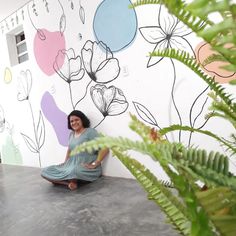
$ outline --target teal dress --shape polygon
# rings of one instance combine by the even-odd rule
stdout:
[[[46,178],[52,180],[58,181],[75,179],[89,181],[93,181],[97,179],[101,176],[102,172],[101,164],[94,169],[89,169],[83,166],[84,163],[90,163],[96,160],[98,152],[89,153],[87,152],[82,152],[69,157],[69,158],[64,164],[60,165],[53,165],[42,169],[41,175]],[[92,128],[87,128],[79,137],[75,137],[74,132],[71,132],[69,139],[69,149],[71,152],[74,148],[83,143],[93,139],[99,136],[97,131]]]

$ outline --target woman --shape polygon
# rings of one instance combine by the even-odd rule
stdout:
[[[97,179],[101,176],[102,172],[101,163],[110,150],[106,149],[103,149],[98,152],[90,153],[84,152],[70,156],[70,153],[79,145],[85,142],[93,139],[99,136],[96,130],[90,127],[90,122],[86,115],[80,111],[74,110],[67,116],[68,122],[68,128],[72,130],[69,137],[69,144],[66,156],[64,163],[57,165],[50,166],[43,169],[41,173],[42,177],[51,182],[55,184],[59,184],[66,185],[71,190],[77,189],[77,180],[93,181]]]

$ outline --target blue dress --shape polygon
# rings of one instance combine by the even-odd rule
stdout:
[[[81,152],[81,153],[70,156],[64,164],[60,165],[53,165],[42,169],[41,175],[46,178],[57,181],[76,179],[88,181],[93,181],[97,179],[101,176],[102,172],[101,164],[94,169],[89,169],[83,166],[84,163],[91,163],[97,159],[97,152],[91,153],[85,152]],[[74,132],[71,132],[69,139],[69,149],[71,152],[74,148],[83,143],[93,139],[99,136],[98,132],[92,128],[87,128],[79,137],[75,137]]]

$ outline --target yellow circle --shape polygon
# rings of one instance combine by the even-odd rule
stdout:
[[[12,80],[12,75],[11,70],[7,67],[6,69],[5,67],[4,79],[5,83],[10,83]]]

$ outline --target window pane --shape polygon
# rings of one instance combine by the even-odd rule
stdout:
[[[21,32],[21,33],[15,36],[16,40],[16,43],[18,43],[26,39],[25,38],[24,32]]]
[[[25,54],[19,57],[18,58],[19,63],[21,63],[28,60],[28,54]]]
[[[26,43],[24,43],[22,44],[17,46],[17,53],[20,54],[27,51]]]

